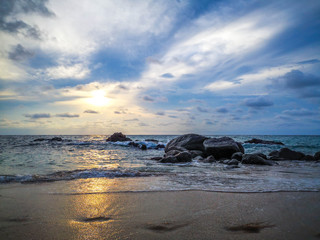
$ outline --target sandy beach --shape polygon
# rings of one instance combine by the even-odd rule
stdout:
[[[285,192],[263,193],[230,193],[195,191],[152,192],[87,193],[84,188],[83,193],[60,193],[55,190],[65,188],[66,183],[69,188],[77,186],[77,181],[31,184],[5,184],[0,186],[0,239],[318,239],[320,235],[320,192]]]

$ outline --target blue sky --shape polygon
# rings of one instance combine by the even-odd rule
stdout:
[[[119,131],[129,134],[180,134],[192,132],[202,134],[320,134],[320,4],[319,0],[295,1],[182,1],[139,1],[119,0],[115,1],[95,0],[51,0],[45,1],[1,0],[0,12],[0,134],[109,134]]]

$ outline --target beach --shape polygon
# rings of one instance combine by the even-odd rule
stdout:
[[[71,189],[78,189],[80,180],[27,184],[14,183],[0,185],[0,239],[317,239],[320,235],[319,227],[320,223],[320,192],[275,192],[253,193],[237,193],[194,191],[104,192],[100,192],[110,181],[114,184],[129,180],[118,178],[120,179],[102,179],[97,183],[94,178],[86,180],[88,185],[95,186],[95,191],[84,189],[80,192]]]

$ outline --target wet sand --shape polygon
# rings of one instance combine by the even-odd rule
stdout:
[[[135,192],[82,194],[56,194],[52,189],[63,188],[64,184],[77,184],[77,181],[34,184],[6,184],[0,185],[0,239],[282,239],[320,239],[320,192],[290,192],[268,193],[227,193],[196,191],[155,192]]]

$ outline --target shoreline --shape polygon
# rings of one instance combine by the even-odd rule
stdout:
[[[52,194],[51,189],[65,189],[65,182],[61,182],[33,184],[14,184],[9,186],[0,185],[0,238],[7,239],[136,239],[294,239],[319,239],[320,213],[320,192],[286,192],[250,193],[215,192],[199,190],[195,190],[143,192],[133,192],[69,194]],[[77,189],[77,181],[67,182]],[[96,183],[95,188],[103,187]]]

